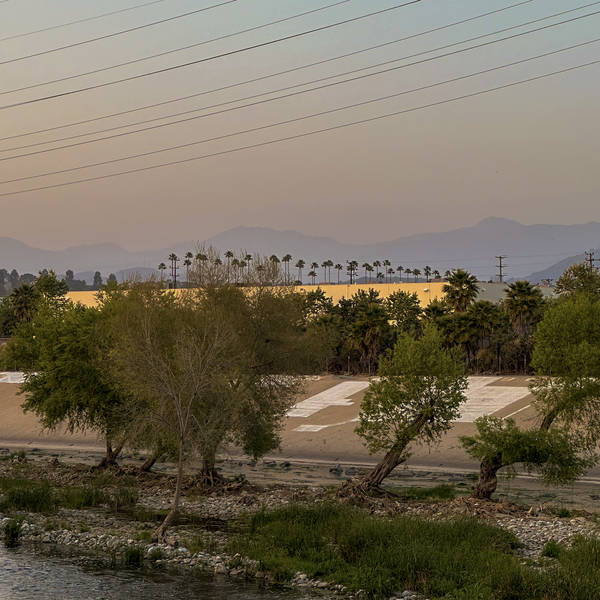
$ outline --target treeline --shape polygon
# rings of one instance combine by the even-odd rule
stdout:
[[[29,273],[20,274],[15,268],[10,271],[0,267],[0,297],[7,296],[22,285],[32,285],[41,276],[46,275],[50,272],[46,269],[41,271],[36,275]],[[105,283],[100,272],[95,271],[92,284],[88,285],[86,281],[73,278],[75,273],[71,270],[67,270],[62,280],[65,282],[69,291],[95,291],[100,290]],[[116,276],[111,273],[106,281],[116,281]]]
[[[36,414],[47,429],[62,424],[71,430],[92,430],[106,440],[106,454],[101,466],[113,465],[124,447],[146,451],[148,458],[143,468],[149,468],[163,454],[177,462],[177,472],[172,509],[155,533],[161,540],[178,512],[185,460],[196,458],[198,482],[211,487],[221,480],[214,463],[220,449],[235,446],[256,459],[277,447],[283,418],[295,402],[306,375],[334,369],[369,369],[380,377],[372,382],[362,403],[357,430],[371,452],[385,455],[370,473],[340,490],[342,496],[373,494],[392,470],[408,459],[412,443],[435,444],[456,419],[466,398],[467,372],[476,364],[464,339],[451,338],[453,320],[467,321],[484,312],[475,300],[477,283],[466,271],[456,270],[448,280],[445,299],[422,310],[414,295],[400,294],[383,300],[373,293],[360,293],[336,306],[320,292],[306,295],[272,283],[277,274],[258,259],[252,292],[226,282],[226,265],[203,271],[204,285],[176,294],[166,292],[160,281],[105,286],[97,307],[89,308],[65,300],[66,285],[49,272],[34,281],[35,293],[20,307],[11,340],[1,349],[2,367],[24,369],[27,381],[22,387],[25,409]],[[509,324],[511,336],[528,339],[530,357],[525,365],[536,375],[531,387],[541,422],[523,430],[513,420],[485,417],[476,421],[477,433],[461,439],[466,451],[482,463],[474,495],[487,499],[495,491],[498,471],[520,465],[539,472],[548,483],[570,483],[597,462],[597,443],[600,436],[600,274],[583,264],[565,272],[557,284],[558,298],[545,303],[522,282],[509,287],[506,299],[489,314]],[[490,350],[492,335],[480,325],[481,350]]]

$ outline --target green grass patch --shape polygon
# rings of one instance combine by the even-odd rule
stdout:
[[[0,488],[3,498],[0,502],[0,507],[7,509],[20,510],[30,512],[51,512],[55,510],[57,505],[57,501],[54,493],[50,485],[47,481],[35,481],[20,479],[0,478]]]
[[[382,599],[406,589],[415,590],[433,600],[600,600],[600,540],[578,537],[570,548],[548,543],[543,553],[556,559],[553,564],[542,569],[523,562],[515,551],[519,543],[511,533],[476,520],[463,518],[447,521],[433,521],[403,516],[377,518],[357,508],[335,503],[324,503],[311,506],[295,505],[246,517],[240,534],[230,540],[228,551],[232,554],[239,553],[259,561],[263,570],[271,571],[277,581],[287,581],[297,571],[304,571],[308,576],[346,585],[351,590],[363,589],[366,598]]]
[[[451,485],[444,484],[432,487],[399,487],[393,488],[389,491],[399,496],[401,499],[410,500],[426,500],[428,499],[451,500],[455,498],[457,494],[455,487]]]
[[[123,554],[123,563],[125,567],[130,568],[142,568],[144,563],[144,552],[142,548],[136,547],[132,547],[126,549]]]
[[[84,486],[80,487],[69,487],[60,489],[58,494],[59,502],[62,507],[73,509],[80,509],[102,505],[107,503],[109,499],[108,494],[100,488],[95,486]]]

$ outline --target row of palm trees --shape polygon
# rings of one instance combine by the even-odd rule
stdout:
[[[337,271],[336,283],[341,285],[341,274],[344,269],[352,285],[358,278],[359,269],[363,269],[365,283],[391,283],[395,275],[398,275],[400,282],[404,281],[402,274],[406,275],[406,281],[410,281],[411,274],[415,283],[423,275],[427,283],[441,278],[440,272],[427,265],[422,270],[418,268],[406,268],[401,265],[394,268],[388,259],[365,262],[361,265],[355,260],[346,261],[346,266],[328,259],[319,263],[314,261],[308,264],[302,259],[297,260],[293,266],[296,270],[296,277],[292,277],[292,254],[286,254],[280,258],[274,254],[267,259],[271,264],[281,270],[283,281],[287,284],[302,284],[304,269],[310,268],[306,274],[314,286],[319,276],[319,268],[323,269],[321,283],[333,284],[331,269]],[[250,267],[254,257],[248,253],[237,257],[229,250],[224,253],[225,264],[219,255],[213,256],[203,252],[193,253],[188,251],[184,256],[185,277],[186,285],[189,285],[191,267],[197,268],[200,280],[202,280],[202,273],[210,261],[217,266],[226,265],[227,281],[237,283],[250,275]],[[164,280],[165,272],[169,268],[171,284],[177,288],[180,258],[173,253],[168,256],[169,267],[163,262],[158,265],[158,269],[161,274],[161,280]],[[264,264],[257,264],[256,271],[265,270]],[[446,279],[451,275],[451,271],[446,271],[444,275]]]

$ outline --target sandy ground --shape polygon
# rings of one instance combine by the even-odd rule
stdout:
[[[256,465],[234,454],[222,456],[221,467],[228,474],[244,474],[248,479],[263,483],[334,484],[354,473],[354,469],[367,470],[379,457],[370,455],[354,431],[367,379],[328,375],[308,381],[299,402],[326,394],[325,401],[307,411],[308,416],[288,417],[284,426],[281,449]],[[0,448],[23,449],[34,459],[46,461],[48,456],[57,456],[62,460],[95,463],[103,451],[103,443],[93,434],[70,434],[62,430],[44,432],[34,414],[23,414],[20,405],[23,399],[18,395],[19,385],[0,383]],[[449,482],[467,489],[479,465],[467,456],[459,442],[459,436],[475,433],[473,422],[457,422],[436,447],[416,447],[407,466],[398,469],[390,483],[394,485],[433,485]],[[550,502],[594,508],[600,499],[600,469],[595,469],[581,482],[566,488],[546,488],[534,477],[522,476],[514,480],[503,480],[498,488],[501,496],[530,503]],[[477,381],[484,387],[483,394],[501,394],[511,387],[522,388],[521,398],[493,411],[496,416],[512,415],[520,425],[531,426],[538,421],[526,390],[528,380],[523,377],[503,377]],[[364,388],[342,400],[329,392],[341,384],[349,384],[364,381]],[[127,460],[135,462],[142,459],[138,455],[127,455]],[[159,470],[171,470],[170,464],[158,465]],[[342,468],[334,472],[329,470],[339,464]]]

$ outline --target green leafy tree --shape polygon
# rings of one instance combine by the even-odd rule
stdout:
[[[371,454],[385,451],[385,455],[370,473],[350,486],[352,491],[368,492],[379,487],[385,478],[400,464],[407,460],[411,443],[431,444],[438,440],[451,426],[451,422],[459,416],[459,405],[466,400],[464,393],[467,387],[467,379],[464,374],[464,361],[456,349],[448,350],[443,347],[442,338],[434,327],[427,326],[421,339],[415,339],[406,334],[399,338],[392,352],[381,360],[379,370],[380,380],[372,382],[361,404],[360,421],[356,431],[363,439]]]
[[[530,387],[534,397],[534,405],[541,419],[539,431],[545,432],[564,427],[562,435],[579,436],[574,452],[581,455],[581,448],[587,448],[591,455],[600,437],[600,412],[597,405],[600,395],[600,301],[581,293],[550,305],[535,332],[535,343],[532,363],[536,376]],[[507,456],[505,434],[501,431],[501,437],[488,435],[488,428],[484,427],[480,435],[464,442],[467,448],[487,447],[481,463],[479,478],[472,495],[479,498],[490,498],[496,488],[498,470],[511,464],[513,454]],[[499,440],[495,453],[488,450],[493,439]]]
[[[555,286],[555,292],[560,295],[571,295],[575,293],[582,292],[600,299],[600,274],[598,270],[591,268],[586,262],[569,266],[558,279]]]
[[[390,319],[396,322],[396,326],[399,332],[408,333],[415,335],[420,333],[421,329],[421,325],[420,318],[423,312],[416,293],[411,294],[400,290],[389,295],[385,300],[385,304]]]

